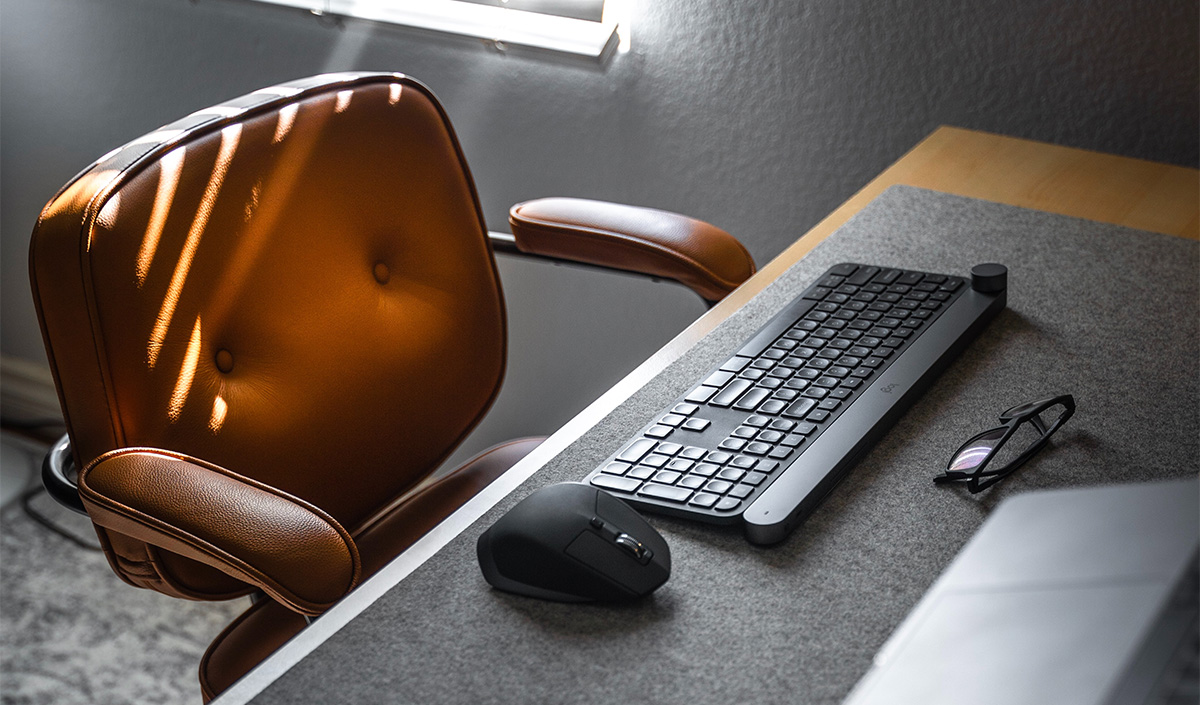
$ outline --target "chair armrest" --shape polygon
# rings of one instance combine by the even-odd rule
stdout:
[[[210,463],[162,450],[135,448],[108,452],[95,460],[79,475],[80,496],[94,523],[207,564],[259,588],[290,609],[307,615],[320,614],[354,587],[361,573],[359,553],[350,535],[330,516],[304,501]]]
[[[756,272],[752,256],[736,238],[713,225],[678,214],[647,208],[573,198],[544,198],[516,204],[511,208],[509,220],[518,250],[524,252],[630,271],[676,280],[692,289],[707,301],[717,302]]]

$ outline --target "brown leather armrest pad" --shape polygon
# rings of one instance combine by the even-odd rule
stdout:
[[[332,518],[312,505],[273,488],[203,461],[157,449],[123,449],[102,455],[80,474],[80,493],[86,509],[97,524],[203,562],[258,587],[289,608],[305,614],[320,614],[356,585],[361,569],[357,548],[348,533]]]
[[[756,272],[752,257],[736,238],[713,225],[678,214],[647,208],[573,198],[544,198],[517,204],[511,208],[509,220],[517,247],[522,251],[673,279],[691,288],[706,300],[718,301]]]

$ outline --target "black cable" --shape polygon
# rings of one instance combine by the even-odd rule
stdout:
[[[39,524],[85,550],[101,552],[101,547],[97,544],[93,544],[82,539],[56,524],[53,520],[34,508],[32,504],[33,497],[45,492],[45,488],[39,483],[23,492],[20,499],[23,510],[32,519]]]

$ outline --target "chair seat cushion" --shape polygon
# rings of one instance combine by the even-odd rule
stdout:
[[[355,532],[354,537],[362,562],[363,579],[375,573],[538,446],[545,438],[532,437],[514,440],[489,448],[439,479],[432,482],[403,499],[372,522]],[[215,697],[303,629],[306,624],[302,616],[271,600],[263,600],[256,603],[227,627],[211,644],[201,662],[199,675],[205,703]]]

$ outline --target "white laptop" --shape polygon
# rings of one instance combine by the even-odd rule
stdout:
[[[933,705],[1108,705],[1198,702],[1197,683],[1197,553],[1200,548],[1200,487],[1194,477],[1183,480],[1026,493],[1002,502],[877,654],[872,667],[845,700],[844,705],[910,704]]]

